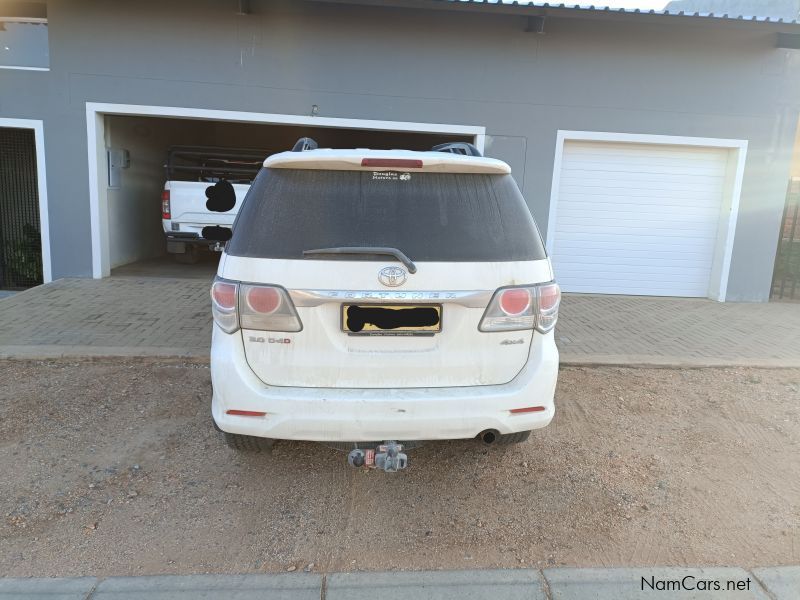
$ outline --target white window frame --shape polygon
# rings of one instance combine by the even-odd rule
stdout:
[[[36,23],[41,23],[48,24],[48,18],[11,17],[4,17],[0,16],[0,22]],[[24,66],[4,65],[0,65],[0,69],[32,71],[50,71],[50,67],[36,67]],[[48,40],[48,53],[49,51],[49,38]]]
[[[472,126],[309,116],[177,107],[86,102],[86,110],[92,255],[92,272],[95,279],[110,276],[110,248],[109,244],[107,187],[101,180],[105,174],[105,169],[100,167],[105,164],[106,157],[104,116],[109,115],[169,117],[177,118],[266,124],[293,125],[400,132],[427,133],[438,133],[473,136],[476,147],[483,153],[485,144],[486,132],[484,126]]]
[[[37,168],[37,185],[39,208],[41,246],[43,273],[44,284],[52,281],[52,269],[50,243],[50,235],[48,201],[47,192],[44,135],[43,120],[38,120],[7,118],[0,117],[0,127],[28,129],[32,129],[34,133]]]
[[[726,300],[731,261],[741,193],[748,144],[747,140],[626,133],[558,130],[556,142],[546,238],[546,246],[548,253],[552,253],[555,237],[555,229],[564,147],[566,141],[587,141],[708,147],[729,150],[727,174],[716,248],[709,287],[708,298],[722,302]]]

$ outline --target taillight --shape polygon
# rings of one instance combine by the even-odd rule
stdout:
[[[260,287],[250,286],[245,293],[245,299],[247,306],[256,313],[266,315],[274,313],[281,303],[281,294],[278,289],[271,287]]]
[[[164,189],[161,194],[162,208],[162,219],[171,219],[170,193],[169,189]]]
[[[537,305],[537,330],[545,333],[553,329],[557,321],[561,296],[560,287],[554,283],[537,286],[538,292],[536,297]]]
[[[236,282],[232,282],[217,278],[211,287],[212,311],[215,323],[225,332],[231,333],[240,328],[268,331],[297,332],[302,331],[302,324],[294,306],[286,290],[277,286],[244,284]]]
[[[240,323],[242,328],[269,331],[297,332],[302,330],[302,324],[294,306],[285,289],[277,286],[240,284]]]
[[[543,333],[551,331],[555,325],[558,317],[558,310],[560,302],[560,289],[556,282],[536,285],[507,287],[498,289],[487,307],[479,326],[480,331],[487,332],[535,329]]]
[[[212,310],[213,319],[218,326],[227,333],[231,333],[237,330],[239,325],[238,321],[237,306],[238,284],[217,279],[213,283],[211,288]]]
[[[516,316],[524,313],[531,307],[532,296],[531,292],[526,288],[510,288],[501,291],[498,297],[498,301],[501,309],[507,316]]]

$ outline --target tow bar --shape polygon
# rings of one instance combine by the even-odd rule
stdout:
[[[348,462],[352,467],[369,469],[372,468],[378,468],[388,473],[393,473],[408,467],[408,460],[407,456],[403,451],[403,446],[395,441],[388,440],[374,449],[352,449],[348,455]]]

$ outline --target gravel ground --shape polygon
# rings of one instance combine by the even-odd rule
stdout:
[[[800,562],[800,370],[565,368],[561,373],[556,420],[525,443],[508,449],[486,448],[472,441],[433,443],[411,452],[411,469],[393,476],[347,468],[344,454],[311,443],[279,443],[271,455],[239,455],[227,448],[211,426],[209,413],[210,381],[208,366],[177,362],[108,360],[104,361],[0,362],[0,576],[124,575],[172,573],[548,566],[779,565]]]

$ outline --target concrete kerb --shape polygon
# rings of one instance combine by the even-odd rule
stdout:
[[[389,597],[402,591],[402,596],[418,599],[447,600],[482,600],[488,598],[499,600],[548,600],[536,570],[522,569],[504,569],[479,571],[469,570],[461,571],[394,572],[372,573],[361,572],[351,573],[337,573],[327,576],[326,600],[371,600],[376,597]]]
[[[543,574],[548,583],[552,600],[635,600],[641,598],[655,598],[665,596],[671,599],[690,600],[701,598],[735,600],[740,598],[750,600],[773,600],[752,573],[737,567],[677,568],[654,567],[650,568],[580,569],[544,569]]]
[[[565,366],[599,367],[608,366],[635,368],[697,369],[704,368],[743,368],[747,367],[765,369],[800,368],[800,358],[794,359],[773,359],[749,358],[745,359],[729,358],[702,358],[671,356],[615,355],[593,355],[587,356],[579,355],[569,356],[562,352],[560,358],[560,365]]]
[[[769,591],[774,600],[788,600],[800,597],[800,566],[785,566],[781,567],[766,567],[753,569],[752,572],[762,586]]]
[[[747,570],[736,567],[587,568],[519,569],[439,571],[363,572],[325,574],[311,573],[283,573],[271,574],[158,576],[0,579],[0,600],[137,600],[185,600],[204,599],[251,600],[266,598],[273,600],[354,600],[401,595],[419,600],[483,599],[500,600],[629,600],[664,597],[689,600],[702,597],[711,600],[796,600],[800,587],[800,565]]]
[[[199,363],[208,363],[210,358],[208,349],[155,347],[109,347],[87,346],[35,345],[28,346],[0,346],[0,360],[48,360],[59,359],[82,360],[123,359],[141,359],[158,358],[168,360],[186,360]]]
[[[87,600],[131,600],[137,598],[152,600],[187,600],[221,598],[228,600],[252,600],[268,598],[270,600],[319,600],[323,582],[323,576],[319,574],[293,573],[273,574],[219,575],[208,574],[184,576],[165,575],[148,577],[112,577],[101,581]]]
[[[91,596],[99,581],[97,577],[76,577],[74,578],[0,578],[0,600],[85,600]]]

